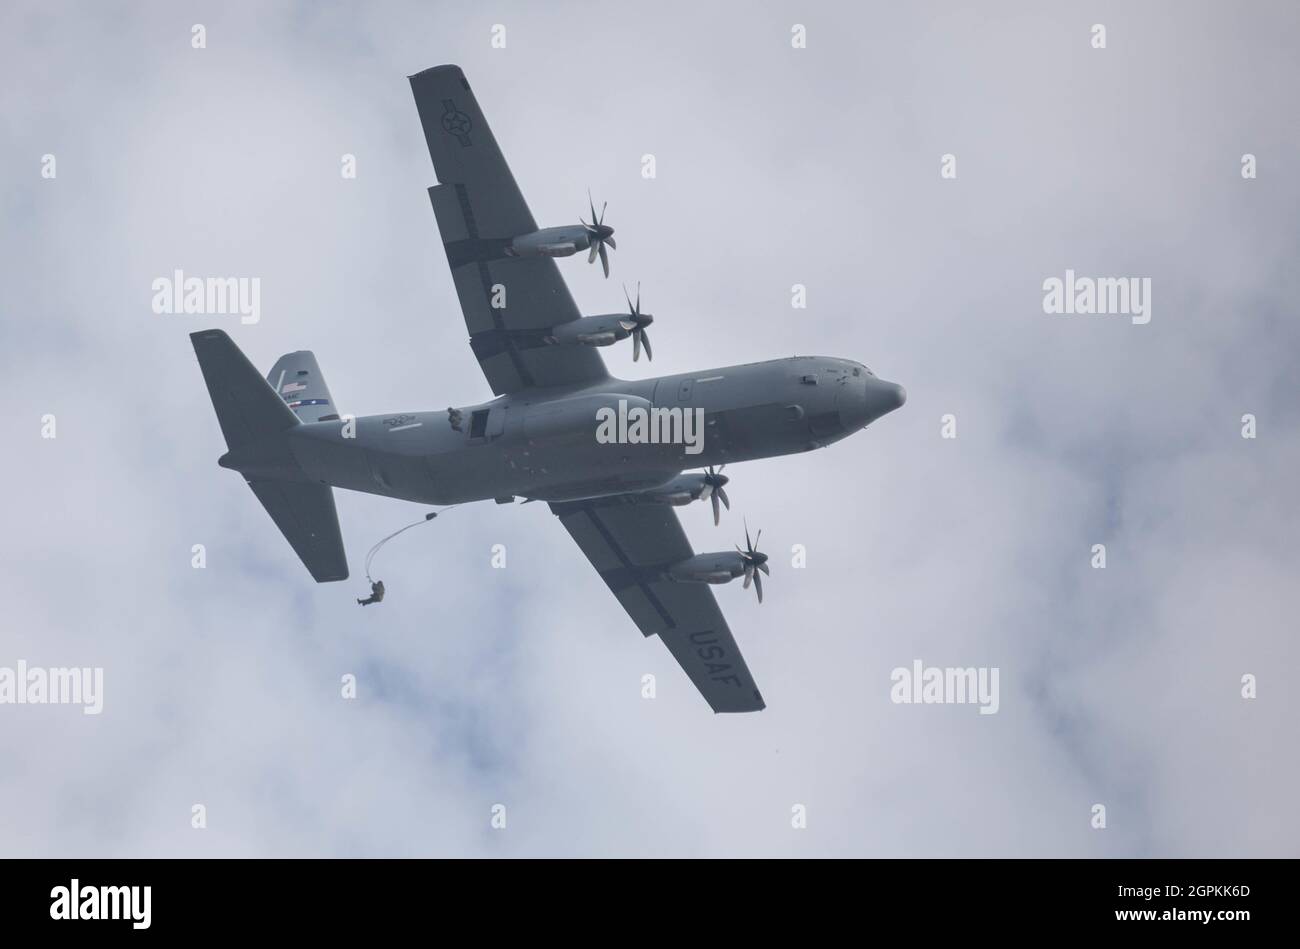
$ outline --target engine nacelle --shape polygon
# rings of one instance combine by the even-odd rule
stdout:
[[[509,241],[505,249],[506,255],[517,257],[565,257],[590,247],[590,237],[586,228],[580,225],[572,225],[543,229],[515,237]]]
[[[636,496],[638,501],[669,504],[676,506],[686,505],[701,498],[707,485],[707,476],[702,473],[688,473],[679,475],[663,485],[641,492]]]
[[[670,566],[666,572],[669,579],[679,582],[722,584],[727,583],[743,575],[745,568],[744,560],[738,552],[716,552],[699,554]]]
[[[553,327],[545,339],[549,344],[606,346],[627,338],[636,324],[631,321],[626,314],[604,314],[584,317]]]

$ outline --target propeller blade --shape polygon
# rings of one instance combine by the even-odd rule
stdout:
[[[726,488],[718,487],[717,492],[726,508],[730,511],[730,504],[729,499],[724,489]]]
[[[607,254],[604,241],[600,241],[597,245],[598,250],[605,276],[607,279],[609,275],[609,266]]]
[[[634,353],[634,362],[638,361],[639,359],[641,344],[641,336],[639,332],[632,333]]]
[[[761,538],[761,528],[757,534],[755,538],[754,545],[751,549],[751,551],[755,549]]]
[[[644,344],[649,362],[652,361],[653,357],[651,345],[647,334],[643,328],[639,334]]]
[[[640,304],[640,283],[638,280],[637,289],[637,295],[635,309],[636,314],[639,316]]]
[[[698,499],[701,500],[707,499],[713,494],[713,486],[706,481],[703,485]]]
[[[626,320],[620,320],[618,325],[623,329],[629,332],[633,332],[637,328],[638,324],[634,322]]]
[[[770,576],[770,570],[766,562],[764,562],[758,565],[758,569],[764,573]]]
[[[616,243],[613,237],[611,236],[605,239],[605,243],[607,243],[611,249],[617,249]]]
[[[599,223],[597,217],[594,207],[594,202],[589,188],[589,200],[591,217],[594,225]]]
[[[594,262],[598,252],[599,242],[592,244],[589,255],[588,262],[589,264]]]
[[[763,600],[763,594],[762,589],[761,576],[755,573],[754,578],[755,586],[759,603],[761,604]]]
[[[753,565],[747,563],[745,567],[743,588],[748,589],[753,581],[755,576]]]
[[[629,311],[634,317],[636,314],[636,309],[633,305],[625,284],[624,283],[623,288],[625,292],[625,298],[629,307]],[[638,292],[638,300],[639,298],[639,290]]]
[[[747,521],[745,524],[745,533],[746,537],[747,547],[751,554],[753,550],[753,545],[750,539],[747,527]]]
[[[716,493],[710,495],[714,518],[715,526],[720,525],[720,509],[718,496]]]
[[[598,222],[597,220],[598,225],[603,225],[603,219],[605,212],[607,208],[607,201],[603,203],[602,208],[600,215]]]

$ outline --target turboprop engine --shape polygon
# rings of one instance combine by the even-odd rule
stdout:
[[[633,327],[629,327],[626,314],[603,314],[580,318],[554,327],[547,336],[545,341],[551,345],[576,344],[594,346],[607,346],[630,336]]]
[[[604,205],[598,218],[589,196],[592,219],[591,224],[580,220],[581,224],[547,228],[514,237],[507,242],[504,251],[507,256],[524,257],[561,257],[570,256],[582,250],[589,250],[588,263],[594,262],[599,256],[605,277],[609,277],[609,264],[606,248],[616,249],[613,227],[603,224]]]
[[[737,545],[735,552],[718,552],[699,554],[671,565],[666,572],[669,579],[679,582],[722,584],[743,576],[746,590],[753,582],[760,604],[763,598],[761,574],[771,574],[767,565],[768,556],[755,549],[760,533],[751,543],[746,526],[747,549],[743,550]]]
[[[720,502],[730,510],[730,503],[724,487],[731,480],[720,472],[724,466],[715,471],[710,465],[703,473],[683,473],[665,484],[640,493],[637,497],[645,501],[682,506],[698,500],[712,500],[715,527],[720,523]]]
[[[589,239],[585,227],[578,225],[547,228],[518,236],[510,240],[505,249],[506,255],[517,257],[561,257],[570,256],[589,247]]]
[[[652,360],[652,352],[646,328],[655,320],[651,314],[640,312],[640,289],[638,284],[636,301],[634,305],[624,286],[629,311],[625,314],[603,314],[581,318],[553,327],[544,340],[549,344],[577,344],[599,346],[606,346],[630,337],[634,340],[633,361],[638,361],[643,345],[648,358]]]

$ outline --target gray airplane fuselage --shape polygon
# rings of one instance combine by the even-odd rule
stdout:
[[[421,503],[442,505],[492,499],[572,500],[653,489],[688,469],[802,452],[838,441],[901,405],[906,397],[901,387],[877,378],[861,364],[836,358],[797,357],[636,381],[609,379],[580,389],[532,389],[458,409],[457,419],[447,409],[305,423],[288,431],[288,457],[262,452],[230,453],[221,460],[223,466],[243,469],[246,475],[309,481]],[[670,441],[637,441],[633,426],[615,427],[624,440],[598,439],[602,418],[634,416],[658,411],[661,424],[648,427]],[[691,423],[699,419],[703,425],[690,441]]]

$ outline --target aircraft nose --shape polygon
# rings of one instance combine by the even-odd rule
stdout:
[[[901,407],[906,402],[906,391],[901,385],[873,377],[868,377],[862,395],[862,420],[859,426],[864,426]]]

